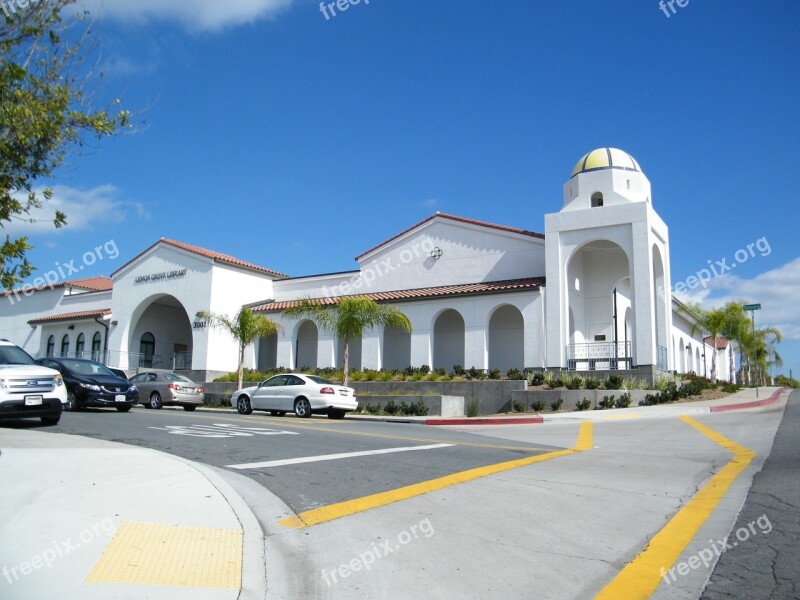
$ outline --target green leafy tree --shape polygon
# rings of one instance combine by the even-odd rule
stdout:
[[[104,138],[130,126],[130,118],[126,110],[111,114],[118,100],[99,110],[92,108],[90,100],[95,93],[88,89],[93,76],[81,73],[80,68],[91,48],[91,32],[87,22],[89,14],[75,12],[74,16],[63,16],[77,0],[49,0],[14,4],[3,2],[0,14],[0,228],[6,229],[12,221],[34,222],[31,211],[42,207],[53,195],[50,189],[36,190],[37,184],[52,177],[70,150],[85,143],[91,138]],[[7,233],[0,249],[0,285],[8,290],[30,275],[34,268],[26,257],[32,247],[25,236],[13,238]],[[52,222],[57,229],[67,224],[67,216],[59,211],[53,211]],[[75,35],[75,28],[85,23],[82,33]]]
[[[199,316],[209,322],[209,326],[224,329],[239,343],[238,380],[238,389],[242,389],[243,379],[244,353],[246,347],[259,338],[276,333],[278,328],[274,322],[265,316],[255,313],[247,307],[242,307],[233,318],[223,315],[219,315],[208,312],[201,312]]]
[[[341,297],[335,305],[325,305],[321,301],[307,298],[300,301],[296,305],[285,310],[284,315],[291,318],[307,318],[315,322],[319,327],[337,335],[344,343],[343,372],[343,383],[346,387],[349,382],[349,346],[352,339],[363,336],[364,332],[379,326],[399,328],[407,332],[411,332],[411,325],[406,315],[394,306],[377,303],[368,297],[360,296]]]

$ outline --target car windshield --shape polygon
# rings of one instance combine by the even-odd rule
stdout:
[[[65,361],[64,365],[74,373],[78,375],[91,376],[99,375],[106,376],[117,377],[114,373],[109,370],[105,365],[91,361]]]
[[[0,346],[0,365],[35,365],[36,363],[33,358],[20,348],[16,346]]]
[[[307,378],[315,383],[325,385],[331,385],[334,383],[333,382],[327,379],[321,377],[315,376],[307,376]]]
[[[164,373],[164,378],[168,381],[177,381],[187,383],[193,383],[193,381],[186,377],[181,375],[170,373]]]

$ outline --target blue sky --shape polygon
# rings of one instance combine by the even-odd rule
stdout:
[[[737,297],[763,303],[758,323],[780,326],[787,338],[780,348],[787,369],[800,373],[800,314],[794,307],[800,283],[796,201],[790,185],[800,157],[798,3],[788,1],[719,3],[693,0],[667,18],[657,1],[580,2],[369,0],[327,19],[313,0],[103,0],[85,0],[97,17],[98,51],[93,58],[105,73],[98,99],[120,96],[143,124],[137,134],[96,143],[70,158],[55,180],[57,204],[67,212],[70,226],[58,232],[39,226],[25,228],[36,248],[30,256],[42,272],[113,239],[121,255],[86,268],[82,275],[107,274],[163,236],[221,251],[293,275],[353,269],[357,255],[437,210],[542,232],[545,213],[560,210],[562,187],[580,156],[595,147],[616,146],[635,155],[653,186],[653,205],[670,228],[672,280],[679,283],[720,258],[732,264],[737,251],[762,240],[760,248],[729,273],[690,295],[710,303]]]

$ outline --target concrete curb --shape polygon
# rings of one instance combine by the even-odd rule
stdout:
[[[545,420],[540,416],[534,417],[525,417],[471,418],[453,418],[431,419],[422,422],[422,424],[430,426],[457,425],[505,425],[528,424],[541,424]]]
[[[771,396],[765,399],[735,404],[714,406],[710,407],[710,412],[714,413],[719,412],[723,412],[753,408],[769,405],[779,400],[781,395],[785,390],[781,388],[774,392]]]

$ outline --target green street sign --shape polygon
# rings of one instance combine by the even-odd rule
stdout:
[[[750,305],[746,305],[743,307],[745,311],[752,311],[761,310],[761,304],[748,304]]]

